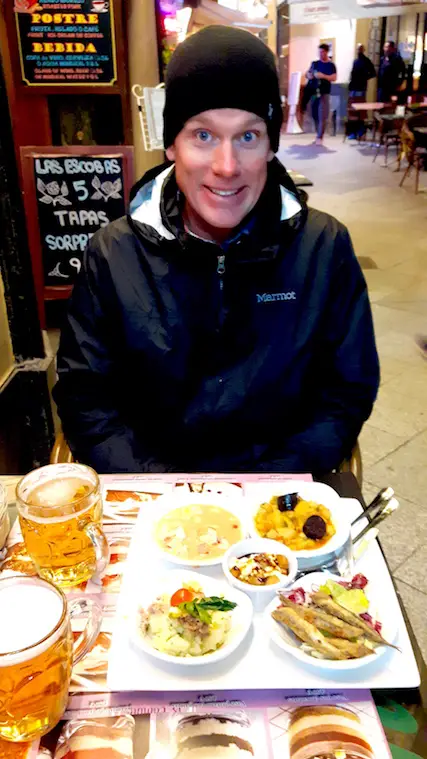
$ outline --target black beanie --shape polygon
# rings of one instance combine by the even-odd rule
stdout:
[[[189,119],[206,110],[222,108],[233,108],[251,112],[261,117],[266,123],[272,151],[277,152],[279,145],[282,111],[278,79],[274,56],[268,47],[254,35],[241,29],[223,26],[209,26],[192,35],[177,47],[168,65],[166,80],[166,98],[164,112],[164,148],[169,147]]]

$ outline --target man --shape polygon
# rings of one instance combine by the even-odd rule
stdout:
[[[361,43],[357,47],[357,56],[353,64],[349,86],[348,120],[347,125],[347,134],[350,139],[361,138],[366,131],[366,125],[367,111],[357,112],[351,108],[351,103],[358,99],[359,102],[366,101],[367,86],[368,81],[376,76],[375,69],[372,62],[365,54],[365,48]]]
[[[349,97],[354,98],[358,97],[366,99],[367,85],[369,80],[376,76],[375,68],[372,62],[365,54],[365,49],[364,45],[360,44],[357,47],[357,56],[353,63],[349,87]]]
[[[354,445],[364,420],[369,416],[378,386],[378,364],[366,286],[346,229],[329,215],[306,208],[282,165],[273,157],[279,146],[282,112],[274,56],[260,40],[246,31],[218,26],[203,29],[178,46],[168,66],[164,120],[164,142],[168,159],[174,162],[149,171],[133,191],[130,214],[99,230],[91,239],[70,302],[58,355],[59,381],[54,391],[65,435],[76,458],[102,472],[224,471],[326,472],[338,466]]]
[[[330,104],[331,83],[336,81],[337,77],[335,64],[329,59],[329,47],[326,43],[319,46],[319,60],[313,61],[306,75],[307,80],[311,82],[313,86],[312,105],[312,113],[316,129],[316,137],[315,144],[322,145],[324,134],[329,116]]]
[[[381,59],[378,77],[378,101],[386,103],[390,102],[392,97],[396,95],[405,77],[406,70],[405,65],[401,57],[396,48],[394,41],[387,41],[384,46],[384,55]]]

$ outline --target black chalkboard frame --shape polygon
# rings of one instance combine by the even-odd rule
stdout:
[[[61,156],[67,157],[96,156],[110,158],[120,158],[123,163],[124,197],[128,199],[134,179],[134,146],[103,146],[25,146],[20,149],[23,184],[23,197],[27,228],[40,321],[43,327],[46,323],[45,312],[45,301],[61,299],[66,299],[71,295],[72,285],[45,286],[41,239],[38,214],[34,163],[37,158],[43,159]]]

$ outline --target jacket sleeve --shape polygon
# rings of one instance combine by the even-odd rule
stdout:
[[[132,429],[121,419],[113,367],[119,362],[114,361],[114,349],[113,338],[115,326],[111,321],[105,304],[114,296],[111,286],[107,261],[99,253],[94,239],[84,254],[82,268],[74,287],[61,337],[57,360],[58,380],[53,392],[66,439],[76,459],[91,466],[100,473],[119,472],[164,471],[162,465],[151,458],[143,450]]]
[[[322,474],[337,468],[354,446],[364,421],[370,416],[379,386],[379,365],[375,342],[371,311],[365,279],[355,256],[349,234],[345,228],[341,227],[335,242],[334,257],[337,261],[328,296],[328,306],[319,326],[318,342],[310,369],[316,378],[317,393],[310,401],[311,417],[303,429],[289,438],[280,450],[271,450],[261,464],[261,471],[306,472]]]
[[[367,60],[369,61],[368,68],[368,80],[376,77],[376,71],[375,67],[373,63],[370,59]]]

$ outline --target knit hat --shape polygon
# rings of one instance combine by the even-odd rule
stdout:
[[[164,112],[164,147],[169,147],[189,119],[206,110],[222,108],[235,108],[253,113],[261,117],[266,123],[272,151],[277,152],[279,145],[282,111],[278,79],[274,56],[268,47],[254,35],[241,29],[223,26],[209,26],[192,35],[177,47],[168,65],[166,80],[166,98]]]

